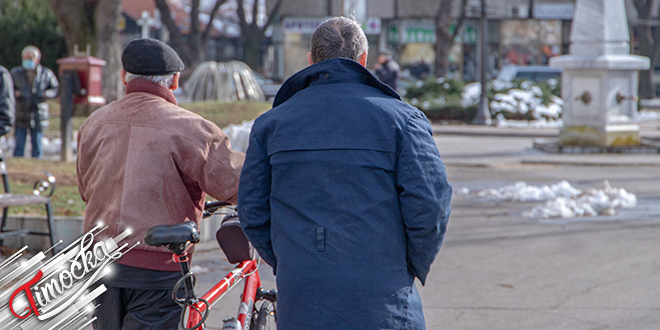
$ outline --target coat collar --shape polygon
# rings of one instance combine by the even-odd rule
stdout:
[[[163,86],[144,79],[134,79],[129,82],[126,86],[126,94],[138,92],[143,92],[155,95],[160,97],[173,104],[178,105],[176,99],[171,90]]]
[[[335,58],[312,65],[300,71],[287,79],[278,92],[273,103],[273,107],[280,105],[298,92],[310,86],[338,83],[355,83],[367,85],[378,89],[387,95],[395,98],[401,100],[401,97],[390,87],[384,84],[363,66],[357,62],[349,59],[341,58]]]
[[[34,70],[35,72],[35,76],[36,76],[40,75],[43,70],[43,68],[41,64],[37,64]],[[26,69],[21,65],[18,66],[21,74],[26,76],[27,78],[27,74],[28,70]]]

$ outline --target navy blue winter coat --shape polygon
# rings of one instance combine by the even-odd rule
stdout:
[[[424,282],[443,241],[450,212],[451,186],[447,181],[445,168],[433,139],[429,122],[420,111],[401,102],[398,95],[357,62],[345,59],[332,59],[308,67],[287,80],[276,96],[273,109],[259,117],[254,124],[240,181],[238,205],[242,228],[264,260],[275,269],[278,292],[278,329],[425,329],[421,300],[414,284],[415,277]]]

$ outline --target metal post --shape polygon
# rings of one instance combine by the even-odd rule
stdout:
[[[274,61],[273,78],[279,81],[283,80],[284,76],[284,42],[283,29],[282,24],[282,20],[279,14],[275,14],[273,25],[273,33],[271,38],[274,50]]]
[[[478,125],[491,125],[491,120],[488,106],[487,91],[487,74],[486,74],[488,65],[487,46],[487,33],[488,29],[487,24],[488,23],[487,16],[486,5],[485,0],[481,0],[481,14],[479,28],[478,27],[479,40],[477,47],[478,61],[477,61],[479,80],[481,87],[481,94],[478,108],[472,123]]]
[[[73,99],[75,94],[79,88],[78,76],[76,71],[64,71],[62,74],[63,85],[62,83],[61,108],[61,137],[62,141],[61,152],[61,161],[66,162],[70,162],[74,161],[72,147],[73,130],[72,129]]]

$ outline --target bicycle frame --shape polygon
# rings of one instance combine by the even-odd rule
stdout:
[[[261,282],[257,268],[257,260],[250,260],[239,263],[234,270],[233,270],[201,297],[208,302],[209,309],[244,278],[246,279],[241,302],[237,318],[243,329],[249,329],[250,316],[254,306],[257,291],[261,286]],[[206,311],[207,305],[201,302],[197,302],[187,310],[188,319],[186,323],[186,328],[191,328],[200,322],[202,314]],[[192,312],[192,308],[197,308],[200,313]],[[203,329],[203,325],[196,329]]]

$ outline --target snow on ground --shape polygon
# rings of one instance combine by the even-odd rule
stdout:
[[[247,150],[251,128],[254,122],[253,120],[251,121],[245,121],[238,125],[231,124],[226,127],[222,129],[229,139],[231,143],[233,150],[244,152]]]
[[[525,114],[531,111],[535,119],[541,119],[545,117],[554,119],[558,119],[563,111],[563,106],[564,102],[561,98],[554,96],[551,97],[551,102],[547,105],[542,105],[542,90],[537,86],[532,85],[531,82],[524,82],[519,89],[511,89],[504,93],[499,93],[494,96],[494,100],[490,102],[489,107],[492,111],[499,112],[505,112]],[[465,86],[461,95],[462,97],[461,103],[464,108],[478,104],[481,91],[481,87],[479,83],[472,83]],[[497,91],[505,88],[504,82],[498,82],[496,79],[493,83]],[[551,127],[561,126],[561,124],[553,123],[550,119]],[[521,127],[518,125],[513,124],[506,127]],[[547,125],[542,125],[542,127],[547,127]]]
[[[559,118],[563,110],[563,99],[553,96],[549,105],[542,105],[542,90],[537,86],[530,86],[525,89],[513,89],[509,90],[505,93],[500,93],[495,95],[493,100],[490,104],[491,111],[502,112],[519,113],[523,115],[531,111],[533,117],[538,119],[543,117],[554,118]]]
[[[524,120],[507,120],[501,113],[496,116],[496,126],[500,128],[561,128],[563,125],[563,119],[549,120],[542,118],[535,120],[530,121]]]
[[[546,205],[534,207],[531,211],[523,213],[524,216],[532,218],[569,218],[587,216],[610,215],[616,214],[615,208],[627,208],[637,205],[637,197],[622,188],[613,188],[606,179],[603,189],[590,188],[583,190],[577,189],[564,180],[551,185],[537,186],[529,185],[522,181],[496,189],[486,189],[474,192],[470,192],[468,188],[461,188],[458,192],[464,194],[470,194],[476,197],[497,201],[530,202],[546,201]]]
[[[656,121],[660,121],[660,114],[657,112],[646,110],[640,110],[637,114],[635,118],[636,122]]]
[[[480,83],[471,83],[464,86],[461,96],[462,96],[461,103],[463,107],[467,107],[478,104],[480,96],[481,91],[481,87]]]
[[[42,151],[45,156],[58,155],[61,153],[62,140],[59,138],[55,138],[51,140],[45,137],[42,137]],[[16,144],[13,137],[8,138],[4,136],[0,138],[0,148],[8,155],[12,154]],[[25,144],[24,154],[28,157],[31,155],[31,141],[29,136],[27,136]],[[72,141],[72,149],[75,155],[77,151],[77,146],[76,141]]]
[[[551,102],[547,105],[543,105],[541,102],[542,91],[538,86],[533,86],[531,82],[527,81],[522,83],[520,89],[511,89],[504,93],[499,93],[494,96],[494,100],[489,104],[489,108],[496,112],[507,112],[524,114],[530,111],[537,120],[529,121],[514,121],[497,118],[497,126],[502,128],[519,127],[560,127],[564,124],[560,118],[563,111],[564,100],[556,96],[551,96]],[[463,107],[467,107],[475,105],[479,103],[481,88],[480,83],[470,83],[465,86],[461,94],[462,98],[461,103]],[[635,122],[660,121],[660,113],[646,110],[640,110],[635,117]],[[514,85],[510,82],[497,80],[492,81],[492,85],[495,90],[506,90]]]

